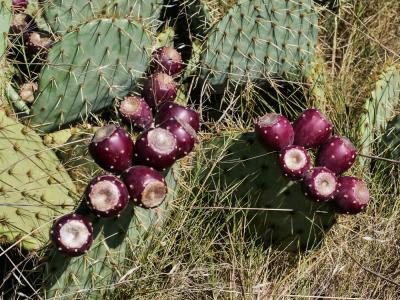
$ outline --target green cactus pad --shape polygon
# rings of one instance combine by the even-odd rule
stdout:
[[[309,63],[313,58],[317,41],[318,28],[317,21],[317,15],[311,0],[293,0],[289,1],[275,0],[242,0],[235,6],[231,8],[219,23],[215,24],[208,35],[203,51],[200,77],[209,84],[214,91],[218,93],[225,87],[227,81],[235,85],[244,83],[248,81],[259,81],[279,76],[297,79],[307,71]]]
[[[365,105],[365,114],[362,115],[359,128],[361,133],[361,153],[364,154],[369,155],[374,152],[373,145],[379,139],[386,128],[389,120],[392,119],[395,113],[395,108],[397,108],[400,103],[400,65],[390,64],[384,69],[375,85],[375,89],[372,91],[370,99],[369,98]]]
[[[125,96],[135,85],[138,79],[147,68],[152,45],[152,39],[141,24],[133,21],[118,19],[114,20],[108,19],[99,19],[83,25],[78,29],[65,35],[61,41],[55,44],[49,53],[48,63],[40,73],[39,84],[39,93],[31,109],[32,123],[44,132],[54,131],[69,123],[84,119],[91,113],[96,112],[113,104],[115,98]]]
[[[204,38],[212,23],[212,18],[210,10],[207,5],[206,1],[202,0],[184,0],[180,5],[183,12],[186,16],[190,30],[191,34],[199,38]]]
[[[148,245],[151,239],[151,235],[161,228],[170,208],[170,202],[174,199],[177,186],[174,178],[173,169],[166,176],[169,192],[163,205],[155,209],[146,209],[129,206],[119,218],[103,219],[92,218],[95,237],[93,244],[88,253],[83,256],[70,259],[63,256],[54,248],[51,252],[45,267],[46,298],[71,297],[81,297],[93,299],[102,299],[106,293],[112,290],[128,271],[140,266],[140,262],[133,260],[129,264],[125,261],[133,257],[138,257],[137,253],[144,250]]]
[[[0,211],[0,236],[12,243],[22,239],[22,247],[29,250],[41,248],[48,240],[48,233],[53,219],[72,209],[75,203],[74,199],[76,195],[75,187],[66,171],[53,152],[44,146],[40,137],[31,130],[6,115],[4,111],[0,110]]]
[[[226,133],[211,140],[202,151],[209,167],[204,171],[204,181],[212,199],[217,195],[221,195],[227,191],[232,190],[233,203],[218,203],[218,206],[242,208],[247,214],[250,234],[257,236],[267,245],[274,245],[286,250],[308,249],[317,246],[324,237],[325,233],[335,222],[335,215],[330,204],[313,202],[304,195],[300,183],[288,180],[281,171],[276,153],[267,153],[256,139],[254,133]],[[198,166],[204,166],[204,162],[198,160]]]
[[[116,0],[110,1],[104,0],[86,1],[64,0],[50,0],[45,3],[44,8],[44,16],[54,32],[64,33],[69,29],[75,27],[80,24],[100,17],[115,17],[122,18],[129,17],[141,20],[143,22],[149,25],[157,20],[163,6],[163,0]]]
[[[381,144],[383,152],[384,155],[392,159],[398,160],[400,156],[400,115],[396,115],[388,124],[385,133],[382,138],[382,142]]]
[[[1,59],[7,47],[7,35],[9,31],[11,20],[12,18],[11,1],[2,1],[4,0],[0,1],[0,59]]]

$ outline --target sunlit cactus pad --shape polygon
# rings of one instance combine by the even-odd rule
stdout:
[[[0,0],[0,59],[1,59],[4,53],[7,46],[7,36],[6,36],[9,30],[10,25],[12,17],[11,5],[11,1]]]
[[[134,87],[138,78],[142,75],[146,68],[149,60],[149,52],[151,52],[152,40],[142,23],[123,19],[99,19],[83,25],[78,29],[65,35],[60,42],[56,43],[49,53],[48,62],[41,71],[39,82],[39,92],[31,111],[33,124],[39,126],[39,130],[47,132],[54,131],[66,124],[86,118],[90,114],[111,105],[116,97],[123,97]]]
[[[208,82],[215,91],[221,90],[228,80],[233,83],[242,83],[249,80],[255,81],[283,75],[296,78],[304,73],[314,54],[318,33],[317,16],[312,1],[308,0],[303,1],[297,0],[284,1],[278,0],[246,0],[240,2],[228,11],[219,23],[215,24],[207,38],[201,61],[201,77]]]
[[[205,156],[210,159],[209,167],[204,172],[205,179],[207,180],[209,189],[212,193],[211,198],[231,190],[232,192],[233,203],[225,203],[226,206],[249,208],[251,210],[242,210],[247,213],[249,222],[249,232],[260,238],[267,245],[273,244],[287,250],[306,249],[319,245],[325,234],[335,222],[335,215],[330,204],[313,202],[303,194],[301,184],[291,181],[284,176],[279,165],[277,153],[267,153],[263,147],[256,140],[253,133],[227,132],[213,139],[205,145]],[[201,161],[197,164],[201,166]]]
[[[0,232],[1,240],[6,240],[13,243],[21,238],[23,247],[27,249],[38,249],[48,241],[48,234],[54,218],[74,208],[75,187],[64,168],[54,153],[43,145],[41,138],[30,129],[22,125],[12,118],[8,117],[4,111],[0,109],[0,206]]]
[[[50,0],[44,2],[44,16],[46,20],[55,32],[64,32],[80,24],[98,17],[117,17],[122,18],[126,17],[130,18],[139,19],[144,23],[151,25],[152,22],[156,22],[163,6],[163,0],[104,0],[86,1],[64,0]]]

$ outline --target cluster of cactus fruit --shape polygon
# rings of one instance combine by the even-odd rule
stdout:
[[[130,199],[138,206],[148,209],[160,206],[166,197],[168,188],[165,180],[161,172],[169,168],[178,160],[189,154],[194,148],[197,141],[197,133],[200,128],[200,121],[198,113],[187,107],[175,103],[177,84],[172,76],[178,77],[184,67],[179,53],[173,47],[161,47],[152,54],[150,69],[151,74],[145,83],[143,92],[144,98],[133,96],[126,96],[119,106],[119,112],[125,122],[141,132],[134,143],[131,135],[119,124],[109,124],[98,129],[89,145],[89,153],[97,164],[103,169],[111,174],[97,176],[88,184],[84,198],[85,203],[93,215],[106,218],[119,216],[127,206]],[[93,230],[91,222],[84,216],[75,212],[63,216],[56,220],[51,231],[52,239],[59,251],[71,256],[77,256],[86,253],[92,244],[93,236]]]
[[[285,175],[294,180],[302,180],[305,195],[317,201],[332,201],[337,211],[341,213],[354,214],[364,211],[369,202],[369,192],[365,183],[360,179],[350,176],[339,176],[348,170],[356,160],[356,147],[345,137],[332,135],[333,125],[318,109],[306,109],[292,125],[285,116],[271,113],[265,115],[257,120],[255,130],[260,141],[267,150],[279,150],[279,163]],[[314,165],[308,150],[316,150],[316,160]]]

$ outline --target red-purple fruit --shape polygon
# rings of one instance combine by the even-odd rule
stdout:
[[[21,11],[21,12],[25,10],[27,7],[29,3],[28,0],[12,0],[12,6],[15,11]]]
[[[158,172],[152,168],[145,166],[141,166],[137,165],[139,166],[134,166],[125,171],[122,175],[122,179],[126,185],[128,189],[130,195],[136,205],[147,208],[153,208],[157,207],[162,204],[166,196],[167,192],[167,186],[164,177]]]
[[[337,192],[337,181],[336,177],[334,173],[328,169],[324,167],[316,167],[307,171],[304,178],[304,187],[306,190],[306,196],[309,196],[317,201],[329,201],[333,200]]]
[[[356,149],[354,145],[345,137],[333,136],[320,147],[319,152],[317,158],[317,165],[326,167],[335,173],[340,174],[348,170],[353,164],[356,158]]]
[[[111,175],[101,175],[92,180],[87,189],[87,203],[92,212],[99,217],[107,217],[116,216],[120,214],[126,207],[128,203],[129,196],[128,191],[124,183],[119,179],[115,176]]]
[[[86,253],[89,249],[93,241],[93,229],[92,225],[88,219],[83,216],[73,213],[62,216],[57,219],[53,225],[51,231],[51,237],[58,250],[63,253],[69,256],[78,256]]]
[[[136,161],[140,164],[146,165],[154,168],[159,170],[163,170],[173,165],[177,158],[178,150],[178,145],[177,140],[173,134],[169,131],[163,128],[156,128],[150,129],[144,132],[137,138],[135,148],[135,155]]]
[[[177,103],[168,101],[163,103],[159,106],[158,111],[155,118],[155,124],[157,125],[162,123],[168,120],[173,120],[177,118],[186,122],[197,132],[199,131],[200,127],[200,118],[198,113],[192,109],[178,104]]]
[[[370,200],[369,191],[366,184],[361,180],[355,177],[345,176],[338,179],[338,192],[336,196],[334,201],[336,208],[339,213],[356,214],[362,212],[367,206]]]
[[[171,47],[160,47],[153,53],[151,63],[151,73],[161,72],[166,73],[169,75],[175,75],[181,72],[183,68],[183,64],[182,60],[181,55],[175,48]]]
[[[158,73],[154,74],[145,82],[143,90],[143,94],[146,101],[150,107],[155,108],[162,103],[168,101],[174,101],[177,95],[177,85],[172,77],[165,73]]]
[[[294,144],[302,146],[306,148],[313,148],[317,147],[325,142],[331,135],[333,127],[329,120],[317,109],[307,109],[300,115],[293,125],[294,133],[295,133],[294,140]]]
[[[258,119],[255,125],[255,131],[258,138],[262,145],[268,150],[280,150],[287,146],[293,144],[294,134],[292,126],[287,118],[281,115],[273,113],[268,113]]]
[[[133,96],[125,97],[123,101],[119,104],[119,111],[124,120],[129,123],[134,127],[140,129],[145,129],[149,127],[152,123],[153,115],[151,109],[144,99],[139,97]]]
[[[89,152],[97,164],[105,170],[117,174],[121,173],[132,165],[134,146],[133,142],[129,134],[122,128],[113,124],[109,124],[97,130],[89,146]]]
[[[189,154],[194,148],[196,142],[198,141],[196,132],[186,121],[181,119],[178,117],[171,120],[167,120],[159,125],[160,128],[164,128],[173,134],[176,139],[177,143],[177,147],[176,158],[178,159],[183,157]]]
[[[280,165],[284,173],[289,177],[295,179],[299,179],[303,177],[306,172],[310,169],[311,163],[311,159],[306,149],[301,146],[291,145],[281,150],[279,155],[279,159]]]

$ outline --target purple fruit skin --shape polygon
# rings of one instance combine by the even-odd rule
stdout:
[[[304,177],[303,186],[306,191],[306,196],[310,196],[311,198],[312,199],[318,201],[316,202],[324,201],[324,202],[333,200],[335,196],[338,191],[338,186],[335,174],[331,171],[328,169],[324,167],[314,167],[306,172]],[[334,177],[335,179],[336,186],[334,190],[331,194],[327,195],[321,195],[318,191],[315,186],[314,179],[321,173],[328,173]]]
[[[115,176],[111,175],[100,175],[91,181],[87,188],[87,203],[92,212],[99,217],[110,217],[119,215],[122,211],[126,208],[129,201],[129,194],[126,186],[120,179]],[[111,209],[105,212],[97,209],[93,206],[91,199],[91,194],[95,185],[100,182],[104,182],[105,181],[111,182],[117,187],[120,194],[118,201],[118,205]]]
[[[174,145],[170,152],[166,153],[159,152],[150,145],[149,140],[149,135],[151,135],[154,130],[158,130],[161,128],[153,128],[145,131],[139,135],[136,141],[135,148],[135,163],[148,166],[154,168],[158,170],[164,170],[172,166],[178,158],[178,144],[176,139],[172,133],[165,129],[163,130],[172,136]]]
[[[310,169],[311,165],[311,159],[307,151],[304,147],[295,145],[291,145],[286,147],[282,149],[279,155],[279,161],[281,168],[285,175],[294,180],[303,178],[306,172]],[[304,166],[300,169],[298,170],[294,170],[288,167],[284,159],[287,152],[292,149],[297,149],[303,152],[306,158],[306,162]]]
[[[69,256],[73,257],[82,255],[87,252],[90,248],[92,244],[93,240],[93,227],[90,221],[85,217],[75,213],[71,213],[58,218],[55,222],[52,227],[51,232],[51,237],[53,242],[56,246],[59,251]],[[70,248],[60,242],[59,237],[60,239],[60,231],[57,229],[62,226],[72,220],[77,220],[82,222],[87,228],[90,234],[90,236],[86,243],[81,247],[76,249]]]
[[[199,114],[195,111],[191,109],[178,104],[177,103],[168,101],[163,103],[159,106],[158,112],[155,118],[155,124],[158,125],[168,120],[174,120],[174,118],[178,118],[186,122],[197,132],[199,131],[200,127],[200,119]]]
[[[151,72],[153,73],[162,72],[166,73],[171,76],[179,74],[183,68],[183,64],[182,60],[181,55],[175,48],[171,47],[160,47],[153,53],[151,63]]]
[[[195,144],[197,141],[197,135],[193,128],[184,129],[190,126],[187,122],[185,126],[182,125],[183,121],[178,122],[178,121],[174,119],[172,120],[167,120],[159,125],[159,127],[164,128],[171,132],[175,137],[177,141],[177,147],[178,147],[176,156],[178,160],[179,159],[189,154],[194,148]],[[193,131],[194,132],[190,132],[190,130]]]
[[[165,189],[165,193],[164,197],[162,201],[164,201],[167,191],[167,186],[164,177],[157,171],[150,167],[137,165],[126,170],[122,175],[122,179],[126,185],[131,198],[135,204],[147,208],[153,208],[159,206],[162,202],[154,206],[147,206],[145,201],[143,201],[142,197],[146,187],[150,183],[156,181],[162,184]]]
[[[162,103],[168,101],[174,101],[177,95],[177,85],[173,78],[167,74],[163,73],[157,73],[148,78],[144,85],[143,92],[144,98],[150,107],[155,108]]]
[[[353,164],[356,158],[357,151],[353,144],[346,138],[338,136],[333,136],[320,147],[319,152],[317,158],[317,165],[326,167],[338,175],[343,173],[349,169]]]
[[[255,131],[258,138],[261,144],[268,150],[281,150],[287,146],[292,145],[294,137],[294,132],[292,126],[287,118],[281,115],[270,113],[272,114],[267,114],[262,117],[258,119],[255,125]],[[276,118],[276,122],[273,124],[262,124],[262,119],[270,117]]]
[[[115,130],[108,137],[101,141],[97,142],[93,139],[89,145],[89,151],[92,157],[99,166],[105,170],[117,174],[121,173],[132,165],[133,158],[134,144],[129,134],[122,128],[118,126],[112,125],[107,125],[103,128],[110,126],[115,126]]]
[[[136,96],[132,96],[130,97],[125,97],[123,101],[120,104],[119,108],[119,112],[124,120],[129,123],[134,127],[140,129],[145,129],[150,127],[153,119],[153,115],[151,109],[144,99]],[[130,105],[135,108],[133,111],[128,109]]]
[[[329,120],[317,109],[308,109],[303,112],[293,124],[293,128],[295,133],[294,140],[294,144],[302,146],[306,148],[314,148],[319,146],[325,142],[331,135],[333,127]]]
[[[14,10],[20,11],[24,11],[27,7],[29,3],[28,0],[12,0],[12,5]]]
[[[344,176],[338,179],[338,192],[335,198],[335,202],[336,211],[340,213],[351,214],[356,214],[364,211],[370,201],[368,189],[365,183],[361,180],[355,177],[348,176]],[[357,194],[356,189],[357,187],[361,188],[364,192],[363,196],[367,199],[360,199]]]

